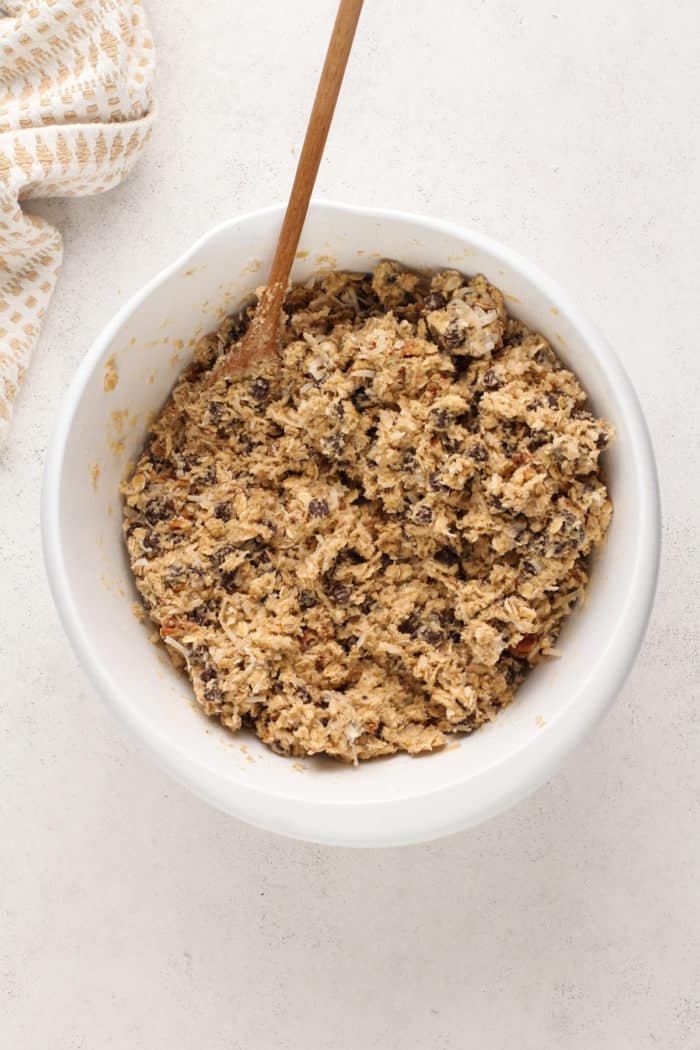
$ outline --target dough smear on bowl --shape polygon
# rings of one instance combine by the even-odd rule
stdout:
[[[529,668],[551,655],[562,622],[585,591],[588,553],[605,535],[612,511],[598,459],[612,437],[612,425],[591,415],[580,383],[560,362],[545,338],[508,315],[500,292],[482,276],[467,277],[453,269],[422,276],[386,260],[372,274],[333,272],[289,289],[280,358],[238,383],[209,372],[246,329],[254,307],[248,307],[203,340],[154,424],[135,470],[124,484],[124,531],[136,587],[175,664],[187,671],[201,707],[232,730],[248,725],[277,752],[297,756],[323,753],[351,761],[402,751],[413,754],[441,747],[452,733],[470,733],[510,702]]]

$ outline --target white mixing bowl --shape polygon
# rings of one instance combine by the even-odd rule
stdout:
[[[544,333],[589,392],[594,410],[614,423],[618,436],[604,460],[615,511],[609,535],[593,567],[587,600],[565,625],[559,645],[563,655],[532,672],[513,703],[493,723],[439,753],[416,758],[401,755],[351,767],[321,759],[298,762],[274,755],[250,733],[233,736],[196,710],[188,681],[176,672],[132,611],[136,596],[121,535],[119,483],[141,448],[148,420],[159,410],[197,337],[211,329],[266,277],[283,212],[279,206],[255,212],[216,227],[132,298],[103,331],[86,356],[65,398],[46,464],[42,511],[43,545],[50,584],[65,630],[97,690],[165,768],[202,798],[245,821],[279,833],[319,842],[357,846],[395,845],[435,838],[481,821],[508,807],[542,783],[596,722],[617,694],[640,646],[651,609],[658,568],[660,516],[655,465],[646,426],[633,389],[610,347],[556,283],[511,251],[479,235],[440,221],[400,213],[316,202],[311,207],[293,277],[302,280],[321,267],[371,268],[379,257],[393,257],[413,267],[457,267],[471,273],[482,271],[507,294],[510,311]]]

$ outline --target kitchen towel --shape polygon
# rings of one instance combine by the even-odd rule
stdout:
[[[14,404],[59,273],[62,256],[62,235],[46,221],[24,210],[21,203],[31,198],[96,194],[117,185],[131,169],[151,134],[153,115],[154,46],[140,0],[0,0],[0,446],[6,441]]]

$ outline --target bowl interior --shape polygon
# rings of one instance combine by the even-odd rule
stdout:
[[[177,775],[218,804],[251,820],[248,803],[254,797],[278,814],[274,799],[359,805],[425,796],[449,785],[461,785],[465,796],[463,824],[505,804],[507,794],[523,792],[503,771],[500,784],[487,800],[480,786],[517,756],[555,741],[558,724],[592,722],[609,700],[611,656],[624,624],[640,555],[638,533],[648,495],[638,465],[638,441],[628,385],[616,362],[607,359],[604,344],[554,286],[500,248],[428,220],[319,205],[312,205],[292,277],[300,280],[325,267],[371,268],[380,257],[393,257],[411,266],[453,266],[470,273],[482,271],[507,294],[510,311],[541,330],[588,390],[594,411],[614,421],[618,435],[604,462],[616,511],[608,538],[595,563],[586,602],[567,622],[559,643],[563,656],[537,669],[498,720],[440,753],[417,759],[401,755],[351,768],[320,759],[295,762],[274,755],[250,734],[233,736],[198,712],[187,681],[176,672],[132,611],[136,597],[121,536],[119,483],[140,450],[149,419],[158,411],[199,336],[212,328],[264,279],[273,251],[281,213],[275,208],[224,225],[195,246],[189,255],[148,286],[106,329],[77,376],[56,437],[50,484],[55,494],[55,519],[44,526],[55,530],[52,581],[65,622],[86,666],[114,706]],[[305,835],[303,806],[276,818],[258,814],[261,823]]]

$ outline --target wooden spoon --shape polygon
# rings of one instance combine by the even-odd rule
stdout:
[[[339,7],[316,94],[284,220],[280,233],[267,285],[248,329],[234,351],[223,359],[220,366],[212,371],[212,382],[227,374],[241,376],[267,357],[278,352],[280,316],[291,269],[308,208],[362,6],[364,0],[340,0]]]

